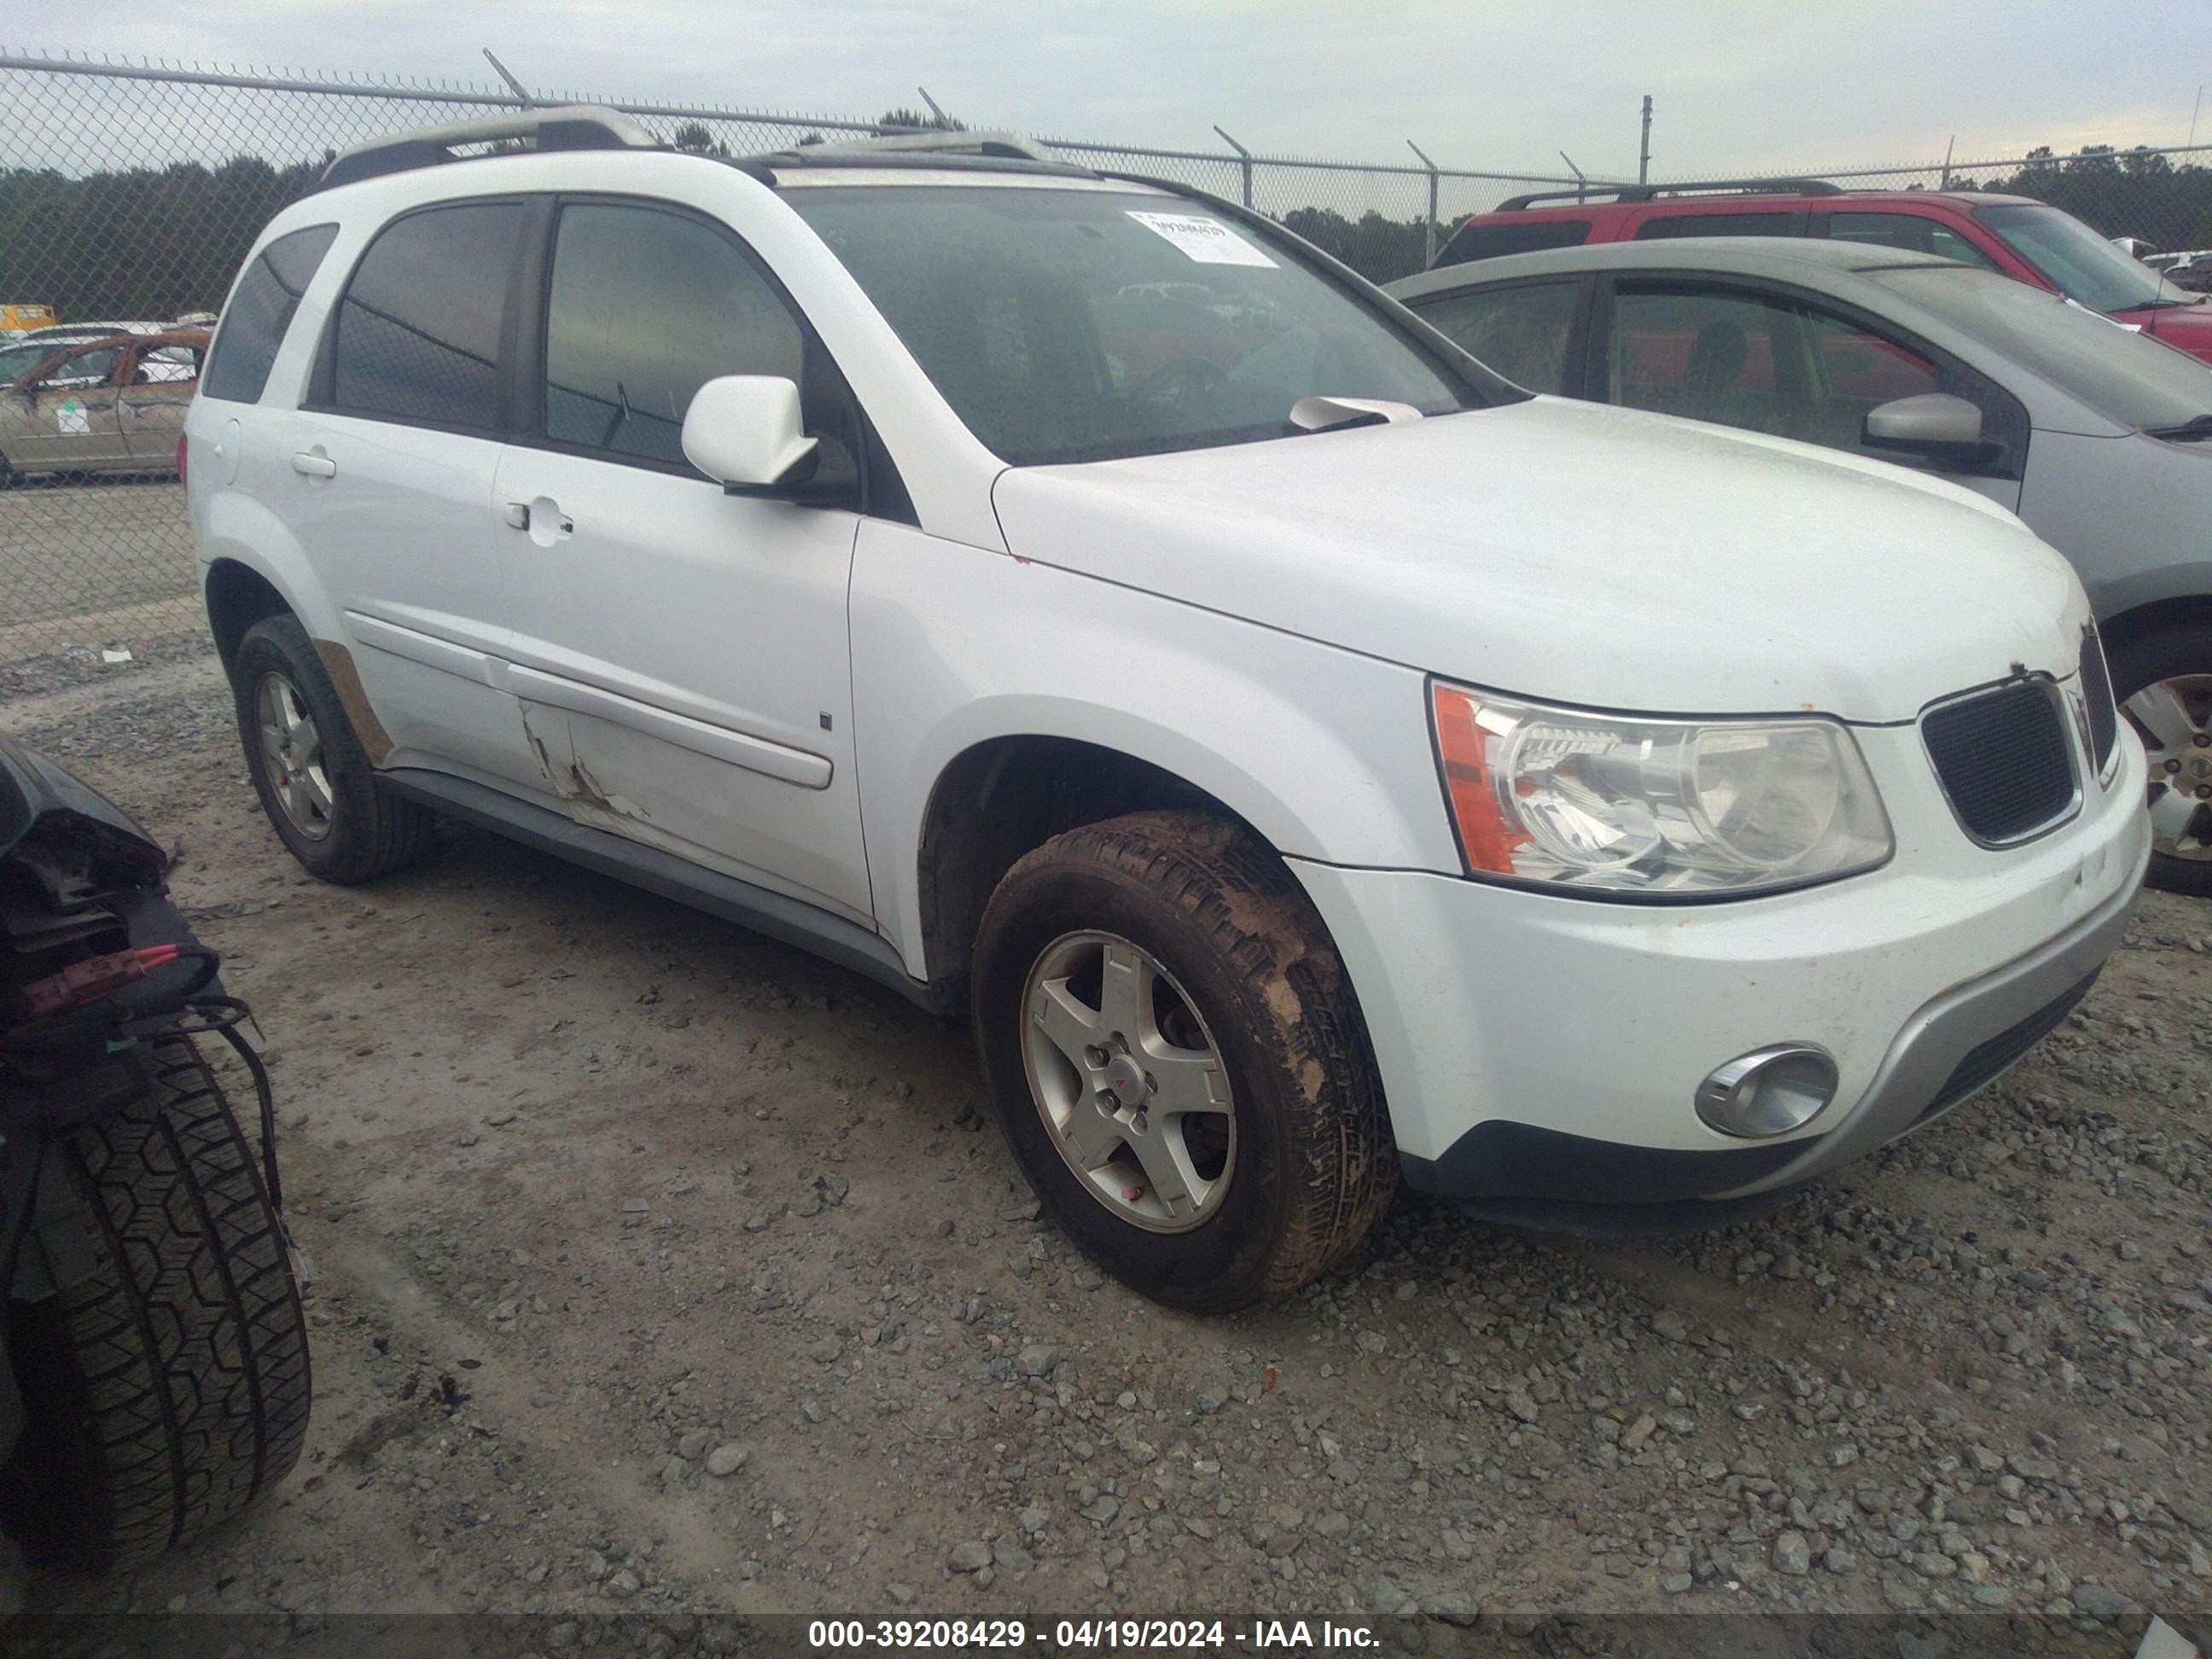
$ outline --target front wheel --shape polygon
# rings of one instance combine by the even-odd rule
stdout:
[[[99,1572],[137,1565],[238,1511],[280,1481],[298,1459],[308,1423],[311,1392],[306,1329],[283,1238],[247,1145],[216,1081],[186,1037],[157,1040],[153,1091],[126,1109],[75,1129],[49,1150],[40,1179],[63,1183],[40,1207],[82,1220],[88,1271],[45,1299],[9,1307],[9,1348],[27,1415],[14,1461],[0,1476],[0,1521],[34,1558]]]
[[[988,905],[974,953],[973,1019],[986,1079],[1013,1155],[1059,1224],[1098,1264],[1149,1297],[1194,1311],[1223,1311],[1291,1291],[1339,1266],[1358,1245],[1395,1194],[1399,1167],[1364,1024],[1345,971],[1316,914],[1279,859],[1235,825],[1198,813],[1145,812],[1067,831],[1024,857],[1005,876]]]
[[[2148,883],[2164,890],[2197,896],[2212,895],[2212,629],[2179,624],[2133,639],[2112,652],[2109,667],[2120,707],[2145,744],[2149,763],[2148,802],[2154,832],[2154,848]]]

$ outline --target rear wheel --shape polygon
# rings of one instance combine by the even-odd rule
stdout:
[[[155,1089],[124,1111],[77,1128],[50,1151],[41,1179],[62,1181],[61,1204],[81,1212],[94,1270],[45,1300],[10,1307],[9,1349],[27,1416],[15,1457],[0,1484],[0,1510],[9,1531],[38,1559],[98,1571],[136,1565],[240,1510],[283,1478],[297,1460],[307,1426],[311,1394],[307,1334],[283,1240],[249,1150],[218,1084],[186,1038],[168,1037],[155,1045]]]
[[[1191,1310],[1218,1312],[1293,1291],[1339,1266],[1358,1247],[1396,1192],[1398,1164],[1358,1003],[1320,919],[1279,859],[1236,826],[1198,813],[1147,812],[1070,830],[1018,860],[989,900],[975,948],[972,1012],[983,1067],[1008,1142],[1031,1184],[1062,1228],[1102,1266],[1149,1297]]]
[[[389,793],[379,781],[313,641],[295,618],[286,613],[264,619],[246,632],[234,658],[231,672],[237,715],[250,773],[269,820],[300,864],[323,879],[349,885],[389,873],[416,860],[428,846],[434,819],[423,807]]]
[[[2168,891],[2195,895],[2212,894],[2212,629],[2180,624],[2139,636],[2111,653],[2112,678],[2121,708],[2145,743],[2149,762],[2148,798],[2154,841],[2148,883]]]

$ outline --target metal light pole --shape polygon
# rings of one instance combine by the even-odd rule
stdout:
[[[1647,183],[1650,149],[1650,131],[1653,112],[1653,100],[1650,94],[1644,94],[1642,104],[1642,134],[1639,160],[1638,184]]]

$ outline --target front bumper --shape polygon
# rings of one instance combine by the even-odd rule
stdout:
[[[1994,854],[1965,844],[1939,801],[1914,803],[1904,781],[1882,781],[1900,824],[1899,857],[1869,875],[1769,898],[1672,909],[1607,903],[1413,872],[1353,871],[1293,861],[1345,958],[1372,1038],[1409,1184],[1459,1198],[1553,1205],[1702,1203],[1711,1220],[1871,1151],[1956,1104],[2021,1057],[2077,1002],[2119,939],[2149,854],[2140,747],[2126,743],[2119,774],[2063,829],[2027,846]],[[1711,1069],[1738,1054],[1788,1041],[1818,1042],[1838,1059],[1840,1082],[1830,1104],[1797,1132],[1767,1141],[1737,1140],[1709,1128],[1695,1115],[1695,1091]]]

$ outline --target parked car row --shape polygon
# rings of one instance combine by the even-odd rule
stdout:
[[[1998,502],[2074,562],[2100,621],[2119,698],[2150,751],[2155,881],[2177,891],[2212,892],[2212,368],[2035,286],[1945,257],[1859,241],[1708,237],[1601,244],[1455,264],[1392,284],[1392,294],[1493,368],[1532,391],[1689,417],[1906,465]]]
[[[1000,135],[933,132],[731,159],[669,150],[613,111],[534,109],[360,147],[269,225],[233,291],[186,421],[187,492],[211,628],[234,689],[246,765],[274,830],[305,868],[332,882],[371,881],[421,856],[434,814],[455,815],[803,945],[970,1025],[1007,1145],[1052,1216],[1110,1272],[1164,1303],[1212,1310],[1291,1291],[1347,1259],[1402,1182],[1528,1222],[1660,1227],[1736,1218],[1958,1106],[2065,1018],[2117,945],[2152,848],[2144,744],[2117,715],[2090,600],[2075,571],[2013,512],[2066,444],[2180,445],[2136,431],[2187,416],[2111,408],[2094,374],[2006,382],[1948,291],[1914,302],[1925,332],[1897,342],[1875,300],[1927,279],[1863,276],[1843,249],[1813,266],[1864,289],[1702,298],[1686,266],[1642,289],[1529,270],[1528,307],[1467,350],[1273,222],[1190,187],[1092,172]]]
[[[1438,254],[1440,266],[1517,253],[1614,242],[1729,235],[1806,238],[1936,256],[1990,270],[2063,295],[2202,358],[2212,360],[2212,304],[2175,286],[2069,214],[2032,198],[1971,191],[1847,191],[1817,179],[1527,193],[1463,222]]]

